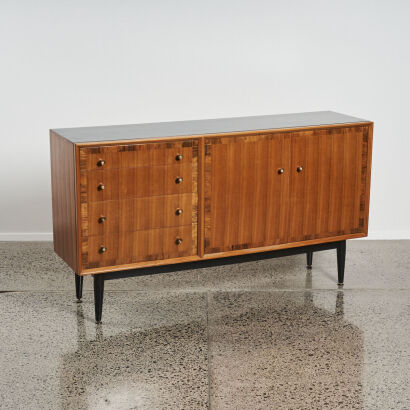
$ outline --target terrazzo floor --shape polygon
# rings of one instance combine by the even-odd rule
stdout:
[[[301,255],[106,282],[102,325],[94,324],[92,280],[86,276],[83,303],[76,304],[73,273],[53,252],[51,242],[0,242],[0,409],[350,409],[410,409],[410,241],[347,241],[345,285],[343,289],[336,287],[336,250],[314,253],[312,272],[305,269],[305,255]]]

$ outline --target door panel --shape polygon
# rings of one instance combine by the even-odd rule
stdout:
[[[288,241],[292,242],[364,232],[364,208],[367,168],[367,149],[368,127],[350,127],[346,128],[317,130],[292,133],[291,140],[290,204],[289,233]],[[299,166],[303,167],[302,172],[296,172]]]
[[[290,159],[289,142],[290,134],[272,134],[270,135],[249,135],[241,137],[210,138],[205,140],[205,253],[212,253],[277,244],[286,242],[287,236],[289,181],[288,175]],[[284,174],[278,174],[279,167],[285,169]]]

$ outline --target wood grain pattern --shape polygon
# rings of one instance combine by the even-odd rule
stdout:
[[[90,236],[131,231],[143,230],[192,224],[195,220],[193,220],[192,199],[192,193],[177,195],[171,195],[108,201],[90,202],[88,206],[89,213],[88,218],[88,224],[84,225],[82,235],[85,236]],[[178,209],[182,209],[182,214],[177,214]]]
[[[81,171],[90,170],[128,168],[143,166],[174,165],[184,163],[190,164],[192,160],[192,151],[193,141],[187,141],[164,143],[138,144],[129,144],[110,146],[89,147],[80,149],[80,167]],[[104,166],[99,165],[100,160],[104,160]],[[182,159],[177,159],[177,155],[182,155]]]
[[[167,195],[189,193],[193,191],[192,180],[192,163],[184,163],[179,165],[161,166],[145,166],[130,168],[111,169],[105,170],[86,171],[82,173],[81,195],[83,196],[86,189],[87,197],[89,202],[125,199],[136,197],[145,197],[159,195]],[[180,183],[176,183],[176,179],[180,177],[184,180]],[[98,188],[100,184],[104,184],[104,190],[99,190]]]
[[[105,148],[105,151],[112,153],[114,159],[111,168],[90,170],[90,163],[94,163],[96,157],[90,160],[90,153],[95,154],[92,149],[81,148],[80,181],[81,203],[81,262],[84,270],[94,267],[105,266],[108,260],[124,263],[139,261],[145,256],[150,261],[154,256],[159,259],[171,256],[191,255],[197,253],[198,185],[198,141],[187,141],[182,143],[146,144],[154,147],[132,144],[129,148],[122,146]],[[107,253],[99,254],[95,244],[97,240],[107,242]],[[175,234],[179,228],[183,230],[183,244],[175,248]],[[120,248],[112,242],[125,237],[132,242],[130,246],[122,244]],[[140,250],[136,250],[137,242],[148,240],[148,249],[142,242]],[[114,168],[115,164],[135,165],[129,168]],[[175,162],[175,152],[182,153],[183,159]],[[104,183],[105,188],[102,192],[96,189],[99,183]],[[177,177],[183,177],[183,182],[179,184],[174,183]],[[102,224],[97,221],[102,216],[107,217]],[[183,210],[182,215],[175,215],[178,208]],[[149,165],[147,161],[154,161],[155,165]]]
[[[78,272],[79,268],[78,264],[77,241],[77,211],[76,213],[77,203],[75,174],[75,153],[73,144],[60,136],[51,131],[50,136],[51,172],[52,202],[53,224],[53,234],[54,250],[74,271]]]
[[[290,156],[289,134],[250,135],[234,138],[206,139],[205,180],[205,253],[211,253],[263,246],[269,244],[277,244],[285,242],[287,235],[289,180],[287,176],[289,169]],[[277,174],[280,167],[285,170],[284,174]]]
[[[196,245],[192,241],[192,225],[183,226],[168,228],[144,230],[133,232],[124,232],[117,234],[109,234],[102,236],[92,236],[88,238],[88,259],[87,268],[110,266],[133,263],[141,261],[160,260],[172,258],[177,258],[196,254]],[[104,253],[99,252],[101,246],[105,246],[108,250]],[[179,246],[175,242],[177,238],[182,238],[182,242]]]
[[[370,196],[371,174],[372,157],[373,135],[373,131],[374,125],[372,122],[368,127],[368,133],[367,144],[364,138],[363,143],[365,147],[363,154],[365,150],[367,145],[367,156],[366,171],[363,167],[363,173],[366,173],[365,187],[365,191],[361,198],[361,208],[362,216],[364,220],[363,227],[363,231],[367,237],[368,231],[369,216]],[[364,161],[363,164],[364,167]],[[363,178],[362,181],[363,184]]]
[[[108,141],[103,143],[73,144],[54,133],[50,133],[53,199],[53,221],[56,252],[78,273],[87,274],[231,256],[366,236],[368,228],[372,139],[373,123],[356,123],[286,129],[262,130],[178,138],[154,138],[149,141]],[[183,207],[184,213],[178,217],[175,213],[176,207]],[[175,238],[183,235],[183,243],[175,246]],[[103,224],[97,222],[101,215],[108,217]],[[183,177],[183,184],[174,184],[177,177]],[[101,182],[106,186],[102,192],[96,189]],[[107,246],[107,252],[99,253],[101,245]],[[286,169],[282,175],[277,174],[278,167]],[[180,162],[175,159],[179,153],[184,157]],[[301,173],[296,172],[297,166],[304,166]],[[100,159],[105,161],[103,166],[96,165]]]
[[[292,151],[291,160],[290,187],[291,196],[289,204],[290,216],[287,242],[295,242],[324,237],[329,237],[353,233],[364,232],[364,194],[366,190],[368,127],[354,127],[338,129],[320,130],[301,132],[291,134],[291,147]],[[299,173],[295,171],[299,166],[303,166],[303,171]]]
[[[239,138],[223,138],[207,139],[207,153],[205,163],[205,254],[310,240],[365,232],[366,214],[368,168],[368,138],[369,130],[367,126],[356,126],[265,135],[250,135]],[[284,168],[285,172],[281,175],[277,174],[277,168]],[[303,171],[299,173],[295,170],[302,165]]]

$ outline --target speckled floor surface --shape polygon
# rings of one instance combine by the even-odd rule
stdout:
[[[334,250],[315,253],[313,271],[306,271],[304,255],[107,282],[104,303],[103,324],[95,325],[90,278],[86,278],[83,304],[75,303],[74,275],[53,252],[51,243],[0,243],[0,409],[340,409],[410,409],[410,241],[348,241],[344,289],[338,289],[336,282],[336,258]]]

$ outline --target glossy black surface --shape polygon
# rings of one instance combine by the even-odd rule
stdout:
[[[368,122],[367,120],[330,111],[319,111],[299,113],[242,117],[182,121],[103,126],[53,129],[58,134],[75,143],[97,142],[101,141],[132,140],[184,136],[249,131],[329,125],[338,124]]]

